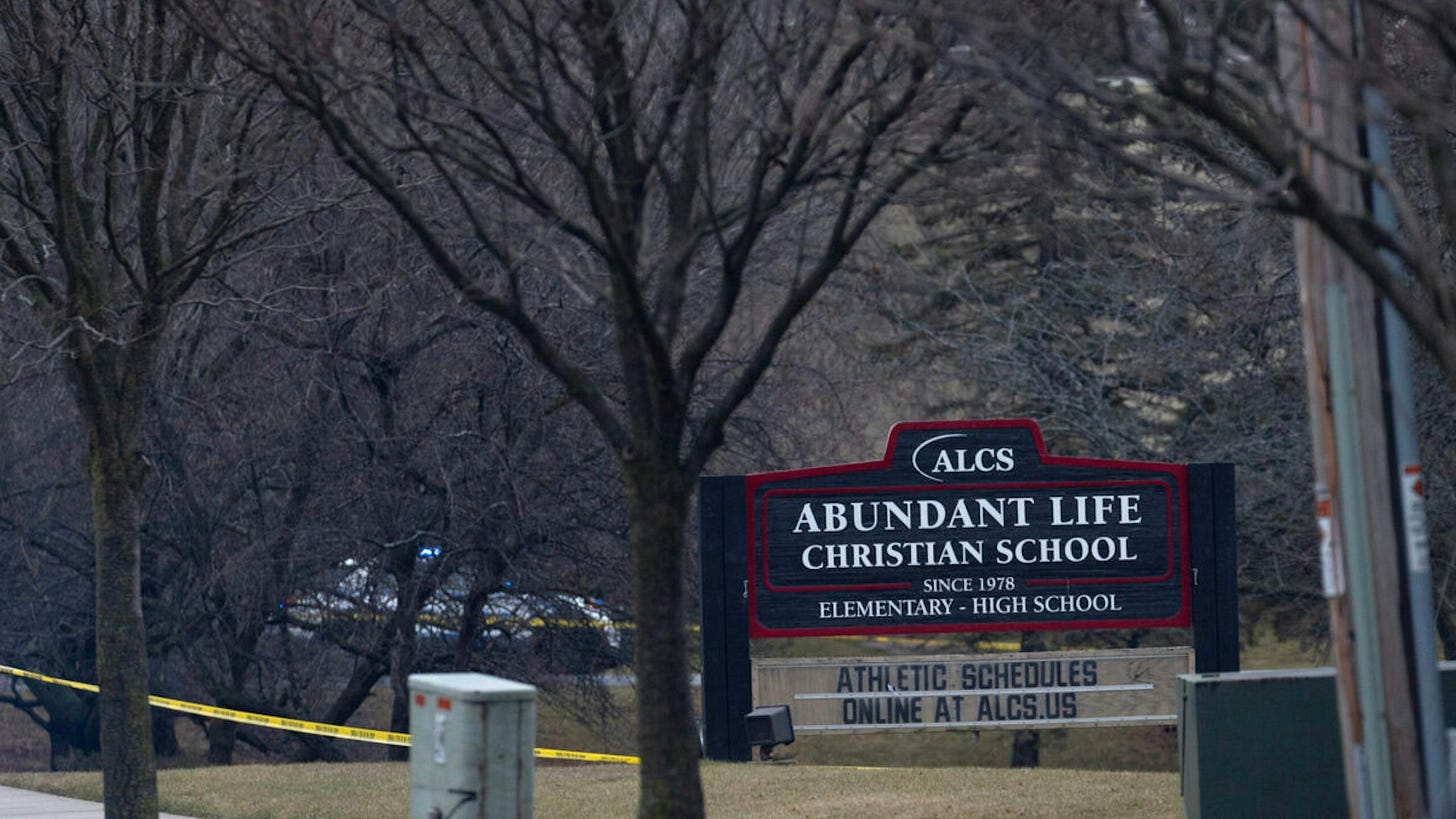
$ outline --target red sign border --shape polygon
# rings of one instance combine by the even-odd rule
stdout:
[[[745,475],[746,527],[748,546],[748,592],[749,638],[769,638],[1023,631],[1114,629],[1184,627],[1191,625],[1191,605],[1189,516],[1186,465],[1053,456],[1047,452],[1038,424],[1031,419],[999,419],[979,421],[921,421],[896,423],[890,431],[884,455],[880,460]],[[843,627],[772,628],[761,623],[757,618],[758,562],[767,555],[760,555],[756,509],[760,501],[756,494],[761,485],[778,481],[886,470],[891,467],[900,435],[906,431],[975,430],[1021,428],[1031,433],[1041,465],[1110,469],[1147,472],[1165,476],[1179,511],[1177,547],[1182,573],[1179,611],[1169,617],[1113,620],[1039,621],[1024,622],[1012,620],[992,623],[922,624]],[[1052,483],[1076,486],[1098,484],[1096,479],[1085,482],[1057,481]],[[1109,578],[1090,578],[1080,582],[1119,582]],[[895,487],[866,487],[880,492]],[[836,489],[832,492],[854,492],[854,488]],[[901,588],[902,584],[890,584],[881,588]],[[865,590],[866,586],[854,586],[854,590]],[[822,592],[833,588],[813,587]],[[941,484],[934,489],[952,488]]]

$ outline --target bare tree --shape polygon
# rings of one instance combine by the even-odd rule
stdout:
[[[336,422],[331,448],[340,468],[324,495],[341,514],[332,515],[336,561],[348,561],[347,578],[365,588],[344,602],[374,615],[331,625],[326,635],[357,656],[377,658],[366,666],[376,680],[387,671],[393,688],[392,729],[408,731],[408,675],[420,667],[467,666],[479,658],[505,666],[488,652],[481,658],[481,611],[490,596],[507,586],[545,586],[544,575],[569,588],[561,567],[541,567],[562,544],[572,544],[572,558],[585,563],[591,551],[574,545],[583,532],[558,497],[596,478],[596,493],[614,496],[616,482],[601,479],[600,467],[574,431],[551,431],[550,406],[562,402],[558,387],[529,364],[518,343],[471,308],[439,303],[440,280],[412,280],[393,264],[376,261],[384,248],[362,236],[352,243],[340,235],[318,257],[323,268],[311,330],[274,329],[294,352],[320,360],[319,378]],[[338,571],[316,591],[338,598]],[[573,458],[547,445],[547,440],[575,453]],[[351,685],[346,690],[369,692],[367,687]]]
[[[47,352],[29,309],[20,298],[4,304],[6,334],[0,348],[5,363],[0,380],[0,535],[5,538],[0,596],[0,650],[18,666],[77,680],[95,680],[94,564],[86,485],[80,470],[85,443],[58,359]],[[8,694],[0,695],[0,702],[18,709],[49,734],[51,770],[91,769],[100,763],[99,713],[95,696],[68,687],[12,678]],[[177,752],[169,720],[160,712],[152,712],[154,750],[160,755]]]
[[[140,493],[148,470],[140,451],[148,391],[160,347],[178,299],[245,235],[246,205],[265,181],[256,161],[265,114],[257,86],[161,3],[73,2],[7,3],[0,11],[0,209],[0,270],[8,293],[26,301],[61,360],[86,439],[85,473],[91,496],[96,590],[96,660],[107,816],[155,816],[157,809],[148,702],[148,665],[141,599]]]
[[[999,70],[1048,110],[1075,123],[1083,135],[1135,166],[1205,197],[1261,206],[1304,218],[1339,247],[1405,318],[1413,334],[1431,353],[1448,382],[1456,385],[1456,295],[1448,269],[1456,204],[1456,149],[1449,138],[1454,115],[1451,77],[1456,74],[1456,23],[1449,4],[1433,0],[1372,0],[1360,4],[1365,31],[1331,29],[1297,0],[1202,4],[1098,0],[1077,6],[1090,24],[1079,42],[1052,42],[1038,29],[1047,12],[1033,7],[1000,30],[1010,38],[1046,47],[1048,71]],[[1310,104],[1323,102],[1362,114],[1391,133],[1397,160],[1394,173],[1305,125]],[[1383,225],[1368,213],[1360,196],[1341,197],[1320,186],[1317,173],[1327,166],[1391,195],[1396,223]],[[1279,57],[1317,43],[1325,56],[1322,65],[1349,93],[1345,100],[1311,100],[1299,68]],[[1155,143],[1176,145],[1187,152],[1178,164],[1160,164],[1161,153],[1145,149]]]
[[[418,670],[506,670],[541,686],[544,699],[574,704],[596,680],[550,674],[552,657],[517,649],[499,624],[487,629],[482,613],[504,590],[625,596],[594,563],[621,564],[622,540],[590,532],[596,511],[620,495],[614,471],[603,472],[606,453],[577,423],[555,428],[576,413],[505,329],[452,299],[443,280],[409,275],[428,264],[380,202],[354,199],[276,232],[223,282],[202,281],[178,308],[174,334],[155,388],[156,426],[145,442],[158,476],[149,486],[147,538],[156,545],[144,579],[153,644],[167,657],[168,686],[229,707],[336,723],[346,721],[387,675],[393,687],[392,730],[407,731],[407,677]],[[344,744],[246,731],[242,736],[255,747],[300,758],[340,758],[360,753]],[[211,760],[229,761],[238,731],[226,723],[208,725]],[[338,164],[323,159],[305,174],[313,190],[338,190]],[[544,643],[537,628],[533,649],[569,648]]]
[[[918,14],[876,14],[846,4],[531,2],[378,4],[367,1],[322,4],[222,2],[199,21],[313,116],[343,158],[410,226],[437,268],[467,301],[508,324],[586,413],[621,461],[637,590],[638,743],[643,757],[641,814],[702,814],[684,629],[684,529],[695,478],[723,438],[724,425],[754,389],[788,329],[888,202],[967,134],[973,88],[937,62],[943,35]],[[582,357],[557,331],[564,321],[598,328],[613,341],[613,361]]]

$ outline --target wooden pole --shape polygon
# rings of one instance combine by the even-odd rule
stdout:
[[[1384,422],[1376,302],[1370,283],[1332,243],[1307,223],[1298,222],[1295,230],[1315,471],[1315,495],[1320,524],[1325,595],[1328,599],[1349,804],[1354,816],[1425,816],[1426,806],[1416,717],[1411,696],[1411,664],[1399,611],[1400,571],[1396,525],[1389,482],[1389,443]],[[1349,55],[1331,53],[1327,44],[1354,43],[1350,11],[1340,5],[1309,0],[1280,19],[1284,74],[1292,91],[1291,105],[1313,142],[1303,149],[1304,169],[1325,198],[1346,211],[1361,208],[1363,199],[1356,175],[1330,159],[1326,151],[1358,157],[1358,89],[1353,85]]]

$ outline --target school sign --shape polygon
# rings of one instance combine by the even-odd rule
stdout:
[[[875,690],[875,662],[821,661],[755,670],[749,659],[749,639],[818,636],[1191,627],[1194,668],[1199,672],[1238,670],[1232,465],[1172,464],[1062,457],[1048,454],[1036,423],[1025,419],[896,424],[880,460],[743,476],[704,478],[700,483],[705,751],[713,759],[747,759],[743,716],[764,698],[795,703],[795,720],[809,730],[861,730],[868,726],[989,727],[1027,721],[1061,724],[1168,718],[1159,680],[1187,661],[1185,652],[1149,666],[1144,658],[1100,658],[1101,683],[1037,684],[983,689],[979,669],[998,668],[996,658],[926,658],[928,688]],[[1111,682],[1123,667],[1137,669],[1137,681]],[[1035,663],[1058,663],[1051,654]]]
[[[909,423],[895,426],[882,461],[748,476],[749,604],[752,637],[1085,628],[1188,626],[1190,611],[1186,466],[1049,457],[1034,423],[1023,421]]]

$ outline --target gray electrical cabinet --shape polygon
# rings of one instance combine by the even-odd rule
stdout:
[[[411,695],[410,726],[411,819],[500,819],[533,816],[534,746],[536,727],[536,688],[530,685],[476,673],[416,674],[408,678]]]

